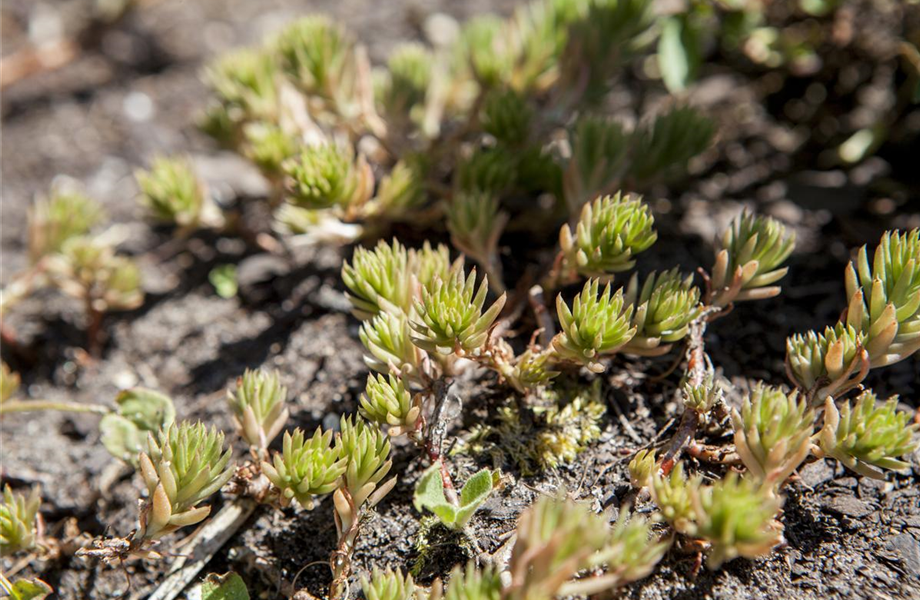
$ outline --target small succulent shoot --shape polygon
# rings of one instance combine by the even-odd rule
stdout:
[[[217,210],[210,202],[205,186],[199,179],[190,160],[186,157],[174,157],[158,156],[153,159],[149,170],[137,170],[134,175],[141,193],[140,202],[152,218],[157,221],[177,226],[180,232],[188,233],[201,226],[218,225],[220,220]]]
[[[509,89],[491,91],[486,95],[480,117],[483,130],[495,138],[499,143],[512,147],[518,147],[525,143],[530,134],[533,109],[522,95]]]
[[[354,83],[354,43],[350,35],[341,27],[325,16],[310,15],[292,23],[278,35],[274,43],[274,50],[277,54],[282,69],[300,89],[309,94],[333,104],[330,108],[339,112],[347,110],[347,98],[352,95]]]
[[[444,483],[440,470],[441,464],[434,464],[425,471],[416,486],[413,498],[414,507],[419,511],[427,510],[433,513],[444,526],[453,530],[462,531],[466,528],[475,512],[488,498],[497,485],[500,474],[486,469],[481,470],[469,478],[460,491],[458,504],[449,502],[445,494]]]
[[[245,48],[228,53],[205,70],[205,79],[220,103],[219,108],[215,108],[224,118],[235,127],[247,122],[256,121],[268,122],[276,118],[279,106],[276,88],[277,67],[274,57],[263,49],[255,49]]]
[[[808,456],[811,450],[811,438],[814,428],[814,412],[808,408],[807,400],[796,391],[787,392],[781,388],[759,384],[744,399],[740,411],[734,408],[731,414],[736,450],[751,475],[774,489],[778,488]]]
[[[651,449],[644,449],[637,452],[633,457],[628,464],[628,471],[631,485],[637,489],[645,488],[651,485],[654,476],[657,471],[657,460],[655,451]]]
[[[383,482],[393,463],[389,458],[390,444],[388,438],[376,425],[370,424],[359,418],[343,417],[335,446],[347,462],[343,483],[335,495],[336,510],[343,532],[356,523],[354,519],[363,507],[371,508],[385,496],[395,484],[395,477]]]
[[[654,219],[647,205],[638,198],[632,198],[618,193],[612,196],[599,197],[592,202],[584,205],[574,231],[567,225],[562,227],[559,238],[561,251],[559,256],[556,276],[562,283],[575,282],[579,275],[611,280],[613,274],[631,269],[635,264],[635,255],[649,248],[657,240],[657,234],[653,228]]]
[[[277,370],[270,372],[261,369],[257,370],[247,369],[237,381],[237,388],[235,392],[228,392],[227,399],[233,414],[235,423],[243,439],[254,449],[265,451],[276,436],[281,432],[289,417],[289,410],[287,406],[287,388],[280,384],[280,374]]]
[[[590,566],[590,557],[604,547],[608,540],[609,532],[606,516],[592,512],[588,506],[569,499],[542,497],[521,514],[518,522],[517,537],[509,561],[510,582],[503,596],[514,600],[524,600],[528,598],[550,598],[556,596],[564,584],[580,571]]]
[[[52,587],[42,580],[37,578],[27,579],[21,578],[12,582],[0,573],[0,589],[12,600],[44,600],[54,592]]]
[[[871,367],[886,366],[905,359],[920,349],[920,228],[909,232],[885,231],[875,252],[873,262],[870,267],[866,245],[861,248],[855,264],[851,262],[846,269],[846,289],[849,303],[846,315],[846,324],[866,334],[865,347],[868,352]]]
[[[583,365],[595,373],[604,372],[604,366],[599,362],[602,357],[617,352],[631,340],[637,329],[631,323],[633,307],[626,304],[621,288],[612,295],[610,282],[600,291],[598,279],[590,279],[585,285],[582,291],[574,298],[571,310],[563,299],[561,294],[557,296],[557,313],[562,329],[553,339],[552,344],[553,350],[560,359]]]
[[[367,510],[371,509],[385,497],[396,483],[396,476],[384,481],[393,463],[389,458],[390,444],[388,437],[374,424],[370,424],[359,418],[343,417],[335,446],[346,461],[346,469],[338,488],[333,494],[336,527],[339,535],[339,543],[331,561],[333,580],[330,589],[330,597],[340,597],[351,569],[351,559],[361,520]]]
[[[458,51],[465,66],[469,68],[473,77],[483,89],[494,88],[509,80],[512,67],[512,58],[504,33],[502,20],[493,15],[480,15],[466,22],[461,31]]]
[[[470,600],[500,600],[502,596],[502,581],[500,572],[493,566],[487,566],[481,569],[476,568],[475,563],[471,562],[464,567],[457,565],[452,570],[445,590],[439,580],[435,581],[427,600]]]
[[[653,271],[640,289],[637,275],[633,275],[624,296],[626,302],[635,307],[631,321],[636,328],[636,334],[622,350],[626,353],[644,355],[658,355],[666,353],[673,343],[683,339],[688,333],[690,324],[699,312],[700,291],[692,283],[692,276],[682,277],[676,268],[657,275]]]
[[[366,389],[360,399],[360,413],[366,419],[379,425],[387,425],[389,435],[396,436],[416,430],[421,414],[421,405],[419,399],[407,387],[403,380],[393,375],[386,376],[370,374],[367,381]]]
[[[354,152],[351,147],[332,143],[324,143],[303,148],[298,156],[293,157],[283,164],[289,201],[298,206],[310,209],[320,209],[339,208],[346,217],[350,217],[365,204],[372,195],[374,184],[374,177],[370,165],[361,154],[355,161]]]
[[[711,304],[715,306],[726,306],[734,302],[772,298],[780,293],[781,288],[774,284],[787,274],[788,267],[781,267],[795,248],[795,233],[787,234],[785,226],[773,218],[756,216],[746,211],[739,216],[725,232],[721,241],[721,247],[717,254],[711,277]]]
[[[271,463],[265,461],[261,463],[262,472],[280,492],[279,499],[281,506],[287,506],[295,499],[303,508],[310,510],[314,507],[314,497],[331,493],[339,487],[341,476],[345,473],[348,463],[348,458],[342,455],[342,450],[338,445],[332,446],[333,435],[331,431],[322,432],[318,427],[312,438],[306,439],[302,430],[298,428],[292,432],[284,432],[283,447],[281,454],[275,453]]]
[[[433,57],[431,51],[421,44],[412,42],[402,44],[394,49],[388,60],[382,83],[377,91],[377,95],[382,108],[382,112],[389,120],[398,122],[417,121],[422,117],[418,109],[425,101],[427,92],[432,79],[433,67],[432,69]]]
[[[826,455],[838,460],[850,469],[865,476],[877,479],[884,479],[884,473],[878,469],[902,470],[909,467],[909,463],[901,459],[915,450],[918,445],[914,438],[919,425],[911,422],[910,414],[897,410],[897,396],[890,397],[883,405],[877,405],[877,396],[867,389],[857,397],[853,407],[846,401],[839,409],[831,396],[825,400],[824,426],[817,437],[821,451]]]
[[[20,387],[21,379],[19,374],[11,370],[5,362],[0,361],[0,403],[5,402],[14,396]]]
[[[640,515],[632,513],[628,506],[622,506],[616,521],[612,528],[606,544],[599,554],[591,558],[593,564],[606,566],[604,574],[590,578],[575,580],[562,588],[565,593],[583,593],[592,594],[611,589],[642,579],[650,574],[670,547],[670,539],[661,540],[652,531],[650,521]]]
[[[563,182],[565,199],[571,215],[576,215],[588,202],[590,198],[610,193],[618,186],[627,167],[629,144],[628,137],[619,123],[611,119],[586,116],[578,120],[571,137],[572,154],[564,174]]]
[[[388,174],[382,177],[376,196],[369,203],[367,212],[371,215],[380,215],[393,220],[412,216],[415,211],[426,202],[425,183],[424,179],[427,168],[426,162],[422,157],[414,155],[402,158],[395,164]]]
[[[148,434],[148,451],[141,453],[139,459],[140,470],[150,497],[142,511],[139,528],[135,536],[136,540],[153,541],[182,527],[199,523],[210,514],[210,507],[198,505],[225,485],[233,475],[233,468],[228,465],[233,449],[223,450],[224,435],[216,429],[207,429],[204,424],[183,422],[160,431],[158,435]]]
[[[93,228],[101,223],[105,217],[104,209],[97,201],[79,192],[59,190],[53,190],[49,198],[38,198],[28,211],[28,251],[31,262],[36,263],[44,257],[61,251],[67,241],[90,233]]]
[[[454,183],[458,192],[499,196],[506,193],[514,187],[518,178],[517,173],[517,161],[515,155],[509,150],[500,146],[487,149],[478,150],[458,163],[454,179]]]
[[[410,270],[420,286],[431,288],[437,279],[447,280],[450,275],[452,268],[462,269],[466,259],[461,253],[455,261],[451,262],[450,257],[450,249],[445,244],[440,244],[434,249],[427,240],[419,250],[409,250],[409,256],[408,261]]]
[[[416,588],[413,578],[411,574],[403,574],[400,569],[393,570],[389,568],[385,570],[374,567],[369,578],[363,575],[360,579],[361,586],[364,596],[367,600],[412,600],[418,596],[421,600],[421,589]]]
[[[342,279],[348,289],[347,296],[353,307],[352,313],[361,320],[369,319],[382,312],[397,313],[408,313],[412,303],[412,295],[411,274],[409,268],[409,253],[395,238],[390,245],[380,240],[374,249],[356,248],[351,263],[344,263],[342,270]]]
[[[0,556],[5,557],[19,552],[32,550],[36,546],[41,526],[41,518],[39,514],[39,509],[41,504],[40,487],[33,487],[28,496],[14,492],[10,486],[6,484],[3,491],[3,502],[0,506]]]
[[[500,211],[498,198],[488,193],[473,192],[456,194],[447,207],[447,224],[453,246],[480,264],[492,278],[493,285],[497,287],[498,292],[504,291],[501,281],[501,264],[498,254],[498,242],[508,220],[508,213]]]
[[[243,129],[243,135],[245,142],[243,152],[262,172],[269,180],[275,182],[280,180],[283,176],[285,163],[297,154],[299,145],[295,137],[285,131],[279,126],[266,122],[248,123]]]
[[[524,394],[548,383],[561,373],[552,369],[553,361],[553,354],[551,350],[538,352],[528,349],[517,358],[510,373],[507,378],[508,382],[519,392]]]
[[[577,3],[567,10],[576,11],[577,17],[573,17],[567,45],[561,59],[563,78],[561,84],[564,89],[573,89],[577,97],[589,103],[598,102],[609,88],[608,81],[641,44],[639,38],[653,23],[650,3],[644,0],[629,0],[618,2],[596,1]]]
[[[461,356],[480,354],[488,339],[491,328],[506,301],[506,294],[502,294],[487,310],[483,311],[488,291],[488,278],[484,277],[477,290],[475,268],[466,277],[462,264],[454,264],[446,279],[437,278],[428,286],[421,287],[421,296],[415,303],[415,314],[410,319],[413,343],[429,352],[436,352],[444,355],[455,353]]]
[[[164,394],[144,388],[137,387],[121,391],[115,398],[116,410],[103,416],[99,424],[102,443],[112,456],[137,467],[140,453],[149,452],[148,441],[149,434],[167,429],[173,424],[176,414],[172,399]]]
[[[131,259],[115,254],[112,248],[97,239],[78,237],[68,241],[49,266],[54,282],[68,295],[85,300],[96,311],[100,313],[138,308],[143,301],[139,269]]]
[[[869,358],[864,346],[865,335],[854,328],[843,323],[838,323],[833,327],[827,327],[822,334],[811,330],[805,334],[796,334],[787,339],[786,348],[786,365],[790,378],[802,389],[808,392],[813,401],[818,405],[828,396],[837,396],[857,386],[865,377],[869,368]]]
[[[424,366],[425,352],[413,344],[407,317],[402,313],[381,312],[371,319],[363,321],[358,334],[368,353],[364,355],[364,362],[371,370],[385,374],[389,373],[408,380],[423,381],[425,377]]]
[[[753,479],[740,477],[736,472],[730,472],[725,478],[712,485],[693,488],[691,495],[694,517],[694,530],[692,534],[709,542],[711,548],[707,561],[709,568],[715,570],[723,563],[737,557],[754,558],[768,555],[773,548],[783,542],[782,525],[775,519],[782,505],[782,499]]]
[[[678,461],[668,475],[662,474],[657,467],[653,469],[650,490],[652,498],[666,521],[678,532],[693,535],[695,531],[693,497],[694,491],[702,486],[702,478],[698,473],[688,477],[685,473],[683,463]]]
[[[711,120],[690,107],[678,107],[656,117],[651,123],[639,126],[631,135],[629,146],[632,159],[628,176],[640,183],[646,183],[673,170],[684,170],[689,160],[707,148],[714,134],[714,126]]]
[[[723,401],[724,391],[720,383],[716,381],[712,373],[710,372],[705,374],[700,385],[691,385],[689,381],[683,381],[680,390],[681,399],[685,407],[702,415],[708,413],[711,409],[719,404]]]

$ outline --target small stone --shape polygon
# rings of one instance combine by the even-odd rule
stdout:
[[[810,488],[815,488],[825,483],[833,478],[834,474],[832,467],[828,464],[826,460],[818,460],[809,464],[799,470],[799,476],[803,484]]]
[[[920,577],[920,542],[911,535],[904,533],[893,537],[888,541],[887,548],[894,550],[898,553],[901,563],[911,576],[916,577]]]
[[[838,514],[856,519],[864,517],[872,513],[873,509],[868,503],[848,495],[841,495],[825,499],[821,504],[822,508],[830,512]]]
[[[834,485],[840,487],[851,489],[855,489],[858,484],[858,480],[853,477],[846,477],[834,481]]]

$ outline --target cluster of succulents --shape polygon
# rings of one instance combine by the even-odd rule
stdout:
[[[28,245],[30,264],[11,278],[0,293],[0,326],[4,315],[14,305],[43,288],[51,287],[81,301],[85,311],[89,350],[95,355],[101,351],[102,338],[101,321],[106,312],[131,310],[140,306],[144,298],[140,269],[132,258],[117,254],[114,236],[96,230],[105,220],[105,213],[100,204],[79,191],[60,187],[53,189],[48,197],[37,199],[28,211]]]

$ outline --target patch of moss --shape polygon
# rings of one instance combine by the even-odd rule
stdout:
[[[416,556],[409,573],[418,581],[426,581],[449,572],[452,567],[464,563],[476,555],[473,541],[463,531],[454,531],[447,528],[434,516],[429,515],[422,518],[415,543]]]
[[[602,399],[600,378],[588,385],[562,381],[547,391],[536,402],[528,403],[521,399],[510,399],[499,407],[496,422],[474,426],[467,438],[454,452],[485,453],[491,455],[496,468],[513,463],[525,477],[571,462],[591,443],[599,438],[601,433],[600,422],[607,409]]]

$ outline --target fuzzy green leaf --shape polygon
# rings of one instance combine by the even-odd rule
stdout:
[[[201,590],[201,600],[250,600],[250,596],[246,586],[241,577],[232,571],[223,575],[212,574],[208,576],[202,585]]]

